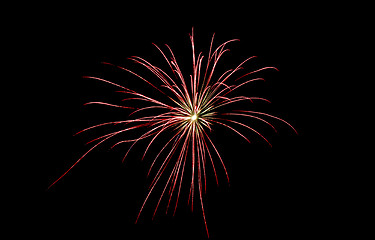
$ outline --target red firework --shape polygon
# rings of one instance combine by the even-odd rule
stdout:
[[[235,127],[241,126],[248,129],[256,134],[270,145],[269,141],[260,133],[245,123],[230,118],[234,116],[247,120],[251,119],[265,123],[276,131],[275,127],[266,118],[281,121],[297,132],[289,123],[284,120],[266,113],[240,109],[228,111],[223,111],[225,106],[243,101],[254,102],[254,100],[269,101],[263,98],[234,95],[236,90],[251,82],[265,80],[261,78],[244,78],[258,72],[269,69],[278,70],[273,67],[264,67],[236,78],[232,76],[237,72],[242,69],[244,64],[256,56],[250,57],[239,64],[236,68],[227,70],[218,77],[213,77],[217,64],[225,52],[230,51],[225,47],[230,43],[239,40],[235,39],[226,41],[213,50],[214,34],[211,41],[207,59],[204,67],[202,51],[196,56],[193,32],[190,36],[192,51],[193,71],[189,78],[185,78],[170,47],[166,45],[169,56],[160,48],[154,44],[168,64],[170,73],[152,64],[143,58],[135,56],[129,59],[149,70],[155,77],[149,80],[128,69],[118,66],[114,66],[134,75],[156,90],[155,93],[161,94],[167,97],[169,101],[161,101],[113,82],[101,78],[86,76],[84,77],[107,83],[119,88],[126,97],[123,101],[146,102],[147,106],[138,108],[102,102],[89,102],[85,104],[97,104],[120,108],[131,109],[130,118],[122,121],[106,122],[81,130],[78,134],[100,127],[115,125],[121,126],[121,130],[107,133],[90,141],[94,145],[75,162],[69,169],[49,186],[52,187],[89,153],[100,145],[109,140],[134,130],[138,137],[131,139],[116,140],[112,148],[123,143],[133,143],[125,154],[123,162],[135,144],[144,139],[150,139],[142,158],[143,159],[153,143],[164,133],[168,133],[169,138],[152,161],[148,174],[150,173],[162,153],[167,156],[158,161],[160,165],[149,187],[149,191],[143,203],[136,220],[137,223],[146,203],[168,166],[170,171],[154,212],[154,216],[165,193],[169,194],[167,212],[171,203],[172,196],[176,193],[173,216],[175,214],[182,187],[186,163],[191,162],[190,188],[188,200],[193,210],[194,193],[198,187],[199,199],[206,231],[209,237],[202,196],[206,189],[206,165],[211,164],[218,185],[218,178],[215,167],[215,161],[218,161],[224,170],[229,184],[229,177],[223,160],[209,135],[212,125],[220,125],[232,131],[250,143],[249,139]],[[160,112],[155,114],[156,110]],[[152,114],[150,110],[154,110]]]

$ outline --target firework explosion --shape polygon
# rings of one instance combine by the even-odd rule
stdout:
[[[236,95],[236,90],[251,82],[265,80],[261,78],[250,78],[252,74],[269,69],[278,70],[273,67],[266,67],[246,73],[234,79],[234,74],[242,69],[244,64],[256,56],[250,57],[246,59],[235,68],[227,70],[218,77],[213,76],[218,63],[225,52],[230,51],[225,47],[230,43],[239,40],[235,39],[226,41],[213,50],[214,34],[212,38],[208,55],[205,61],[202,52],[196,55],[193,31],[190,36],[192,51],[192,60],[193,66],[192,73],[187,80],[183,74],[170,47],[165,44],[168,54],[154,44],[170,67],[167,72],[140,57],[134,56],[129,59],[149,70],[156,77],[152,79],[147,79],[128,69],[108,63],[103,63],[117,67],[137,77],[153,88],[155,93],[163,95],[169,101],[160,101],[155,98],[110,81],[96,77],[85,76],[117,87],[126,97],[123,101],[129,102],[133,100],[134,104],[118,105],[102,102],[89,102],[85,104],[99,104],[119,108],[130,109],[129,119],[121,121],[107,122],[89,127],[77,133],[78,134],[104,126],[120,126],[121,129],[98,137],[90,141],[93,146],[74,163],[69,169],[50,185],[50,187],[57,183],[64,176],[90,152],[105,142],[118,137],[112,148],[124,143],[132,143],[125,155],[123,161],[134,145],[142,140],[149,140],[142,158],[143,159],[153,143],[160,140],[165,134],[169,136],[162,146],[159,152],[154,157],[148,173],[150,175],[154,167],[158,165],[149,188],[149,192],[143,203],[136,220],[137,222],[148,199],[164,173],[166,182],[154,211],[154,217],[164,196],[168,194],[167,212],[174,196],[174,206],[173,215],[175,214],[181,192],[183,179],[190,181],[190,187],[188,201],[193,210],[194,194],[198,193],[200,205],[207,234],[209,236],[202,197],[206,189],[206,166],[211,165],[218,185],[218,178],[215,165],[219,164],[224,170],[229,184],[229,177],[223,161],[210,136],[213,125],[221,125],[243,138],[250,143],[249,139],[239,131],[237,127],[243,127],[255,133],[270,145],[269,141],[261,134],[247,124],[233,119],[235,117],[241,117],[245,122],[249,120],[260,121],[276,130],[269,120],[277,120],[286,124],[297,133],[295,129],[287,122],[277,117],[265,113],[241,109],[226,111],[224,107],[238,102],[245,101],[252,103],[257,100],[270,102],[263,98]],[[134,131],[139,136],[133,139],[122,139],[130,131]],[[184,176],[188,167],[191,167],[191,176]],[[147,106],[138,107],[140,101],[145,102]]]

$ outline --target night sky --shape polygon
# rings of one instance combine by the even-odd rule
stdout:
[[[170,6],[142,3],[126,5],[83,5],[59,14],[56,24],[45,30],[48,36],[45,41],[52,44],[48,46],[45,62],[51,66],[49,81],[52,90],[47,93],[53,107],[45,107],[49,112],[48,129],[43,132],[46,142],[41,148],[43,158],[38,163],[38,181],[33,183],[34,193],[38,191],[37,204],[30,206],[31,213],[25,218],[34,233],[53,238],[62,236],[89,238],[98,236],[105,239],[205,239],[206,235],[198,198],[196,194],[193,214],[187,204],[188,188],[183,189],[176,216],[165,215],[166,197],[161,203],[155,219],[151,220],[153,211],[163,188],[161,184],[157,187],[147,203],[137,225],[133,224],[146,196],[151,178],[147,178],[147,172],[153,158],[158,152],[157,145],[150,150],[142,163],[141,159],[148,142],[142,141],[132,150],[124,164],[121,161],[131,144],[124,144],[112,150],[113,141],[103,145],[89,154],[58,183],[48,190],[48,186],[69,168],[90,146],[85,143],[104,131],[94,131],[76,136],[72,135],[84,128],[106,121],[125,120],[130,111],[99,106],[82,106],[88,101],[106,101],[116,104],[121,98],[115,87],[81,77],[86,76],[101,77],[127,86],[127,79],[136,80],[127,73],[100,62],[110,62],[150,76],[148,72],[126,58],[133,56],[141,56],[166,70],[168,66],[152,42],[163,48],[166,43],[172,48],[185,76],[189,76],[192,65],[189,34],[194,26],[196,50],[207,56],[212,35],[216,33],[214,46],[235,38],[241,41],[227,45],[230,51],[224,55],[217,71],[222,72],[235,67],[249,56],[258,56],[245,65],[245,71],[269,66],[276,67],[280,71],[268,70],[253,76],[265,78],[266,82],[258,82],[245,86],[238,94],[268,98],[272,104],[259,102],[250,106],[246,103],[237,104],[236,107],[270,113],[291,123],[299,131],[298,136],[285,124],[276,120],[269,119],[279,132],[275,133],[267,125],[257,123],[253,125],[271,141],[272,148],[256,134],[244,131],[253,144],[249,144],[236,134],[221,127],[214,127],[211,136],[227,167],[230,179],[230,187],[226,181],[226,176],[217,158],[216,163],[219,180],[218,187],[211,167],[207,169],[207,192],[204,196],[204,204],[210,239],[304,239],[308,237],[320,237],[329,229],[340,229],[332,218],[337,217],[332,199],[333,184],[329,176],[332,166],[323,155],[329,146],[322,129],[324,114],[320,105],[325,83],[322,72],[328,68],[327,60],[333,53],[323,51],[334,44],[328,37],[329,29],[321,20],[326,13],[310,6],[244,4],[218,3],[214,5],[183,3]],[[142,82],[132,82],[131,86],[152,95],[156,93],[144,87]],[[325,53],[325,61],[319,61]]]

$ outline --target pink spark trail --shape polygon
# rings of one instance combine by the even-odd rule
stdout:
[[[237,90],[246,85],[256,81],[264,81],[264,78],[250,78],[254,74],[269,69],[279,70],[273,67],[265,67],[238,75],[243,69],[245,64],[257,57],[250,57],[241,62],[236,68],[228,70],[220,74],[214,74],[219,61],[228,50],[227,45],[239,39],[235,39],[224,42],[215,49],[213,48],[215,33],[212,38],[207,58],[202,53],[196,54],[193,30],[190,36],[192,51],[192,72],[188,77],[182,73],[172,50],[167,44],[165,53],[158,45],[153,44],[161,54],[163,59],[167,62],[169,69],[163,70],[145,59],[135,56],[128,58],[133,62],[142,66],[155,76],[151,79],[147,79],[128,69],[108,63],[105,64],[117,67],[135,76],[154,89],[155,96],[149,96],[108,80],[90,76],[84,77],[115,86],[125,97],[121,104],[115,104],[103,102],[89,102],[85,104],[97,104],[131,111],[129,119],[121,121],[107,122],[89,127],[76,134],[81,134],[87,131],[107,126],[121,126],[120,130],[109,132],[88,142],[94,145],[78,159],[72,166],[49,186],[52,187],[89,153],[105,142],[114,140],[112,148],[127,143],[131,144],[123,159],[124,161],[133,146],[143,140],[149,140],[142,159],[146,157],[151,146],[157,141],[162,142],[161,137],[169,136],[153,159],[147,175],[154,174],[146,197],[135,220],[138,222],[145,205],[153,192],[160,183],[161,179],[166,179],[160,196],[154,211],[153,218],[155,215],[163,198],[167,198],[167,205],[166,212],[168,212],[174,199],[173,215],[175,214],[183,186],[183,180],[189,178],[189,194],[188,201],[193,211],[195,193],[198,192],[200,206],[207,235],[209,238],[209,234],[204,207],[203,195],[206,191],[206,173],[208,164],[212,167],[216,182],[219,183],[216,168],[218,163],[224,170],[229,184],[229,177],[223,160],[210,136],[213,125],[220,125],[244,139],[250,143],[249,138],[239,129],[247,129],[271,146],[269,140],[262,134],[249,125],[254,121],[258,121],[267,125],[277,132],[275,127],[269,121],[276,120],[289,126],[293,131],[298,133],[287,121],[269,114],[242,109],[235,109],[235,103],[245,101],[254,105],[256,100],[270,102],[265,98],[236,95]],[[131,131],[139,136],[127,140],[126,134]],[[167,97],[168,101],[157,100],[157,94]],[[149,106],[136,108],[138,102],[144,102]],[[184,174],[189,165],[191,169],[191,176]],[[228,105],[234,106],[231,111],[225,110]],[[236,120],[230,119],[236,116]]]

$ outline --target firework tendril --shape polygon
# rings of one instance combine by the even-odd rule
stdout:
[[[245,128],[253,132],[270,145],[269,141],[260,133],[248,125],[249,120],[259,121],[269,126],[276,132],[276,128],[268,121],[276,120],[288,125],[296,134],[297,132],[289,123],[282,119],[272,115],[260,112],[233,108],[229,111],[224,107],[238,102],[246,101],[252,104],[256,101],[269,101],[263,98],[236,95],[236,90],[247,84],[257,81],[263,81],[263,78],[255,78],[245,79],[255,73],[268,69],[279,70],[274,67],[265,67],[246,73],[234,79],[235,74],[243,69],[243,65],[256,57],[252,56],[246,59],[233,69],[229,69],[219,76],[214,75],[218,62],[229,49],[226,48],[228,44],[239,40],[235,39],[224,42],[213,50],[213,45],[215,34],[213,34],[207,58],[205,61],[201,51],[197,56],[194,43],[194,36],[193,31],[190,37],[192,49],[192,73],[186,80],[171,49],[167,44],[165,53],[158,45],[154,45],[168,64],[170,69],[165,71],[140,57],[134,56],[128,59],[144,67],[155,76],[151,79],[147,79],[128,69],[105,62],[105,64],[117,67],[135,76],[154,89],[154,95],[160,94],[169,101],[162,101],[124,86],[98,77],[86,76],[84,78],[97,80],[118,88],[120,93],[126,95],[124,101],[127,105],[120,105],[103,102],[89,102],[85,104],[97,104],[117,108],[130,109],[129,119],[121,121],[106,122],[83,129],[75,134],[80,134],[100,127],[119,125],[121,129],[98,137],[88,142],[94,145],[87,151],[64,173],[49,186],[53,187],[62,178],[89,153],[105,142],[116,139],[112,147],[125,143],[132,143],[124,156],[123,162],[131,150],[139,141],[149,139],[148,144],[142,157],[142,161],[153,143],[163,138],[164,142],[159,152],[154,157],[148,172],[149,176],[154,167],[159,165],[154,174],[146,197],[136,219],[137,223],[147,201],[161,179],[165,179],[165,184],[153,214],[154,217],[163,198],[167,195],[167,213],[170,207],[174,195],[174,204],[173,215],[175,215],[182,187],[183,179],[189,179],[190,183],[188,202],[193,210],[195,192],[198,193],[200,206],[207,235],[209,237],[202,195],[206,192],[206,174],[207,166],[211,165],[217,184],[219,184],[216,167],[217,163],[223,168],[229,184],[229,176],[223,160],[210,135],[213,125],[219,125],[233,132],[250,143],[249,139],[238,128]],[[134,131],[139,136],[133,139],[122,139],[130,131]],[[187,166],[191,166],[191,176],[184,176]],[[148,106],[135,107],[139,101],[145,102]],[[235,120],[240,118],[244,121]],[[129,105],[132,100],[134,104]]]

